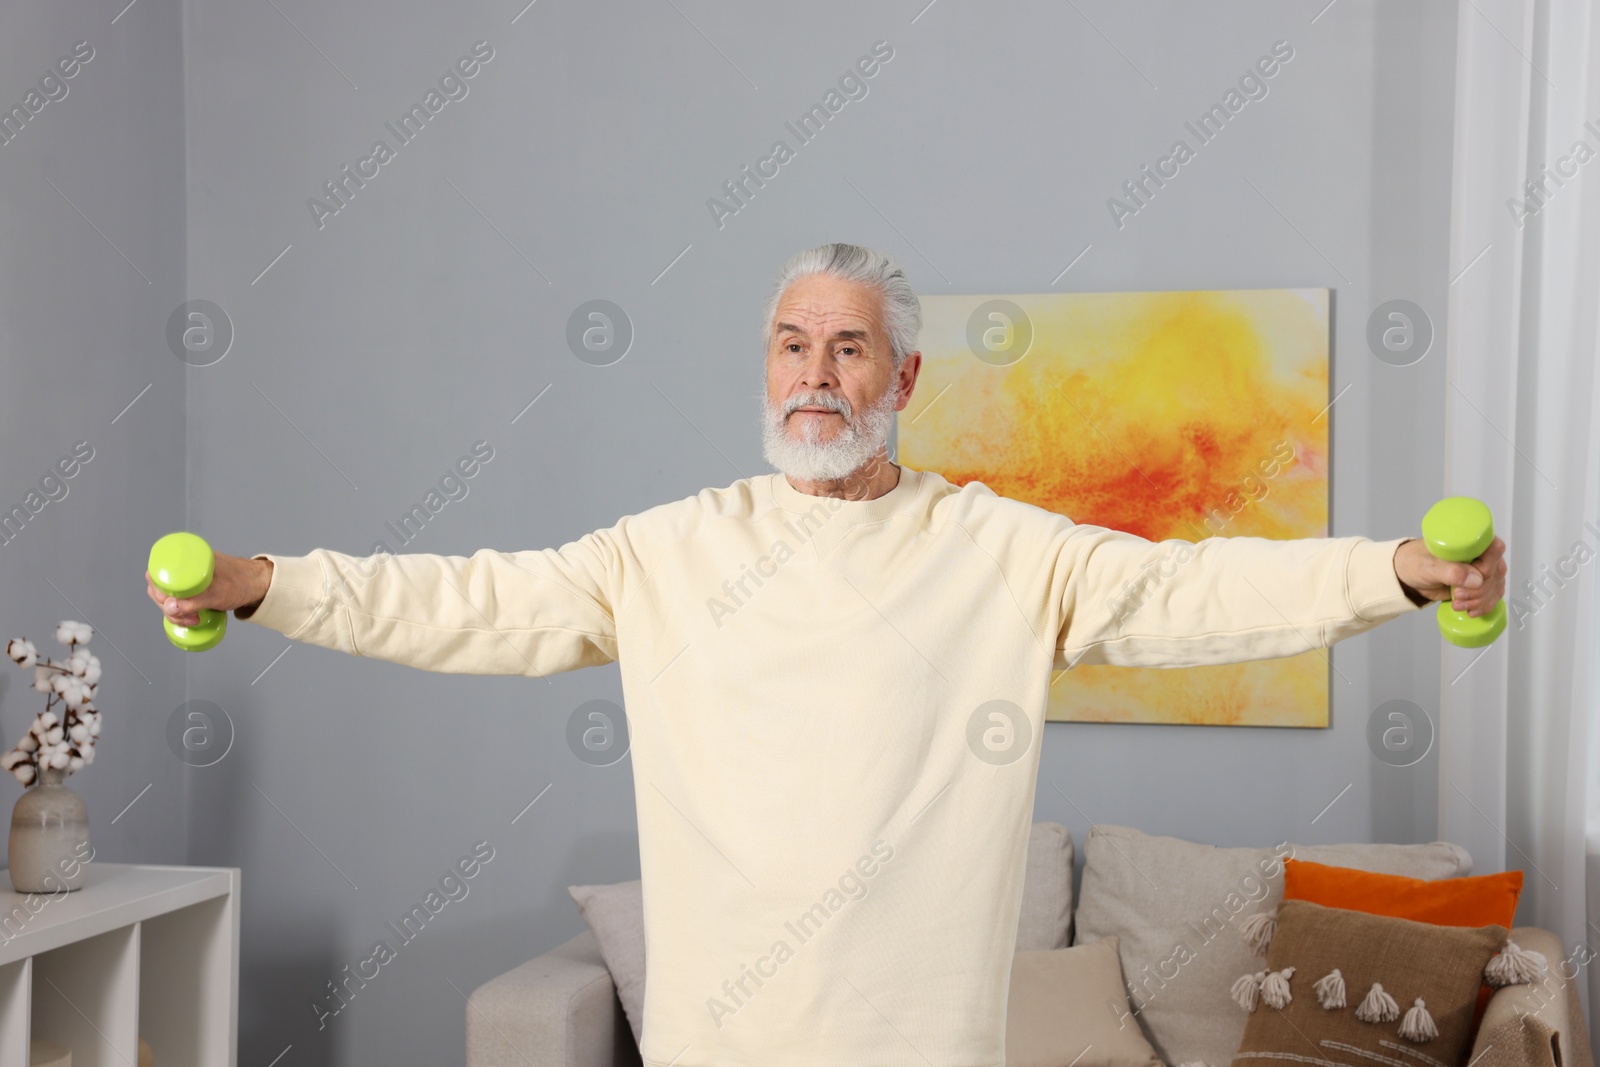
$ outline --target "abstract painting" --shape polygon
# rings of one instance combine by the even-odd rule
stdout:
[[[912,401],[897,417],[897,460],[912,469],[936,471],[956,485],[972,482],[1087,524],[1128,531],[1152,540],[1237,536],[1289,538],[1329,536],[1329,291],[1325,289],[923,296],[922,370]],[[1048,713],[1050,720],[1327,727],[1331,663],[1321,649],[1294,656],[1228,665],[1167,669],[1083,665],[1052,675]]]

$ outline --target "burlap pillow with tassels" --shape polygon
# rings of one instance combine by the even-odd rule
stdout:
[[[1263,1060],[1298,1065],[1319,1062],[1368,1067],[1377,1062],[1401,1060],[1416,1067],[1455,1067],[1469,1038],[1477,992],[1483,980],[1495,986],[1536,981],[1544,976],[1548,964],[1542,954],[1519,949],[1503,926],[1449,927],[1290,900],[1279,906],[1274,922],[1255,931],[1262,943],[1271,940],[1263,970],[1238,976],[1232,988],[1233,1000],[1250,1015],[1233,1067],[1263,1067]]]

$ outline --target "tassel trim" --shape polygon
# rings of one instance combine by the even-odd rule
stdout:
[[[1252,975],[1248,974],[1240,976],[1232,986],[1230,996],[1245,1012],[1255,1012],[1258,1002],[1262,985],[1268,975],[1265,970]]]
[[[1346,1007],[1346,983],[1339,968],[1335,968],[1327,975],[1316,982],[1313,988],[1322,1007],[1329,1010]]]
[[[1437,1037],[1439,1032],[1433,1019],[1427,1010],[1423,999],[1417,997],[1412,1008],[1407,1011],[1398,1032],[1401,1037],[1414,1042],[1421,1043]]]
[[[1240,935],[1255,954],[1265,956],[1275,932],[1277,917],[1275,912],[1258,912],[1245,919],[1240,928]]]
[[[1395,999],[1384,990],[1381,984],[1374,983],[1369,992],[1355,1011],[1356,1018],[1365,1022],[1390,1022],[1399,1018],[1399,1006]]]
[[[1514,942],[1508,939],[1501,950],[1489,961],[1484,970],[1485,979],[1492,986],[1501,987],[1509,985],[1533,983],[1543,979],[1548,972],[1548,961],[1544,954],[1536,951],[1523,949]]]
[[[1280,1010],[1292,1002],[1289,980],[1297,968],[1290,966],[1278,972],[1269,972],[1261,983],[1260,999],[1270,1007]]]

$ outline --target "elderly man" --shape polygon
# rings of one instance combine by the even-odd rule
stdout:
[[[192,625],[200,608],[224,609],[303,642],[435,671],[536,676],[619,660],[631,737],[647,939],[642,1055],[647,1066],[1001,1065],[1006,1001],[1051,669],[1086,663],[1178,667],[1287,656],[1331,644],[1440,599],[1479,616],[1504,595],[1503,541],[1470,564],[1440,562],[1418,540],[1209,538],[1133,611],[1111,609],[1126,583],[1177,546],[1091,525],[890,461],[885,447],[894,412],[906,408],[919,374],[919,299],[889,257],[855,245],[829,244],[798,254],[783,267],[768,307],[763,452],[777,471],[651,508],[553,550],[359,558],[319,548],[304,556],[217,557],[215,581],[200,597],[176,601],[148,590],[171,618]]]

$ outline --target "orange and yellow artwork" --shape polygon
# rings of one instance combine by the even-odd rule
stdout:
[[[1124,530],[1155,541],[1230,536],[1289,538],[1329,536],[1329,290],[1323,289],[923,296],[922,369],[912,400],[897,418],[897,460],[912,469],[937,471],[955,485],[978,481],[995,491],[1088,524]],[[1328,726],[1330,661],[1321,649],[1294,656],[1224,665],[1167,669],[1083,665],[1052,675],[1048,720],[1314,727]]]

